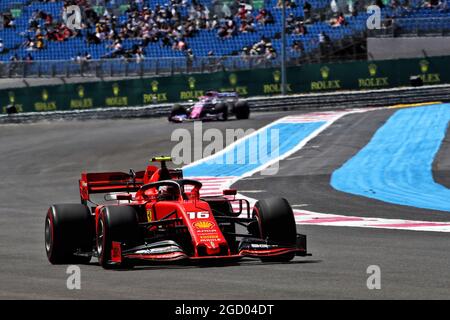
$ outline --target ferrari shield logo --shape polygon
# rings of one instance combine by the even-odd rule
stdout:
[[[153,220],[152,211],[151,209],[147,209],[146,214],[147,212],[147,218],[148,222],[154,221]]]

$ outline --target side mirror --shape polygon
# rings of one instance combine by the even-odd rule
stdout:
[[[230,195],[235,196],[237,194],[237,190],[235,189],[224,189],[223,191],[223,195],[228,195],[232,196]]]
[[[118,194],[117,193],[116,198],[118,201],[122,200],[131,201],[132,199],[132,195],[130,194]]]
[[[131,201],[132,199],[132,195],[130,194],[115,194],[107,193],[109,194],[105,194],[104,199],[107,201],[113,201],[115,200],[120,201],[122,200],[127,201]]]

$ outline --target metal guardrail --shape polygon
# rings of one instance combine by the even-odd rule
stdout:
[[[102,78],[106,77],[123,76],[128,77],[137,76],[168,75],[188,73],[204,73],[222,71],[244,70],[262,68],[280,67],[281,62],[280,58],[268,59],[263,56],[224,56],[220,57],[199,57],[192,59],[182,57],[176,58],[115,59],[110,59],[79,61],[56,60],[48,61],[28,61],[8,62],[0,63],[0,78],[64,77],[68,78],[73,77],[95,77]],[[291,63],[296,63],[298,60],[292,60]]]
[[[256,97],[247,99],[250,104],[252,112],[265,111],[278,111],[324,109],[326,110],[352,108],[379,107],[389,106],[399,104],[404,104],[423,103],[433,101],[441,101],[446,102],[450,101],[450,85],[436,85],[434,86],[412,87],[402,88],[384,89],[365,91],[343,91],[324,93],[304,94],[287,96],[269,97]],[[161,117],[169,115],[172,105],[170,104],[161,104],[138,107],[126,107],[106,108],[72,111],[35,112],[7,115],[0,115],[0,124],[5,123],[20,123],[33,122],[41,120],[49,120],[64,119],[68,120],[83,119],[100,119],[123,118],[154,117]]]

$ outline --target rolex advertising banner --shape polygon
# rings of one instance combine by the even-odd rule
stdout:
[[[105,107],[137,106],[161,103],[168,103],[195,100],[209,90],[228,91],[236,91],[241,97],[277,95],[281,93],[281,73],[279,69],[258,69],[253,70],[230,72],[221,72],[206,74],[176,75],[169,77],[160,77],[115,81],[105,81],[77,84],[54,85],[0,90],[0,105],[4,114],[8,105],[14,104],[19,112],[67,110],[78,110]],[[287,69],[287,93],[323,92],[328,91],[390,88],[410,85],[410,76],[420,76],[425,84],[433,84],[450,83],[450,57],[434,57],[430,58],[372,61],[362,61],[328,64],[311,64]]]

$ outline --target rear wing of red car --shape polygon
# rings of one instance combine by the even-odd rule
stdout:
[[[79,181],[80,196],[82,201],[85,202],[90,200],[90,195],[93,194],[115,192],[136,192],[144,183],[144,179],[145,171],[137,171],[134,175],[121,172],[86,173],[82,173],[81,178]]]

